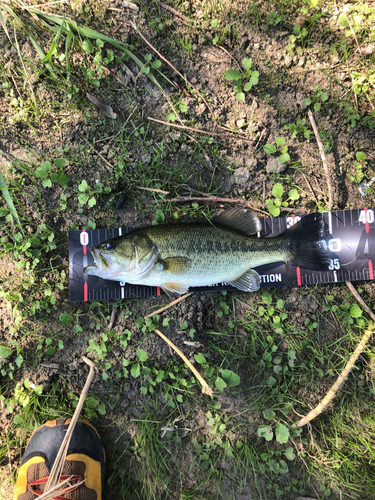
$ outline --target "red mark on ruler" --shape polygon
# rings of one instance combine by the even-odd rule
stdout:
[[[367,210],[369,209],[365,208],[364,210],[365,214],[365,228],[367,235],[369,232],[369,224],[367,214]],[[373,279],[372,277],[371,279]]]
[[[85,230],[82,230],[82,232],[80,236],[80,241],[83,247],[83,252],[85,256],[87,254],[87,250],[88,236],[88,232],[87,234]]]
[[[370,259],[368,263],[369,271],[369,276],[372,281],[374,278],[373,265],[371,260]]]
[[[88,284],[86,281],[84,284],[84,301],[88,301]]]
[[[160,287],[157,287],[157,296],[161,296],[159,295],[161,294]]]
[[[301,276],[300,267],[297,266],[296,268],[297,276],[297,282],[300,287],[301,284]],[[296,215],[292,214],[292,222],[294,226],[295,223],[295,216]]]

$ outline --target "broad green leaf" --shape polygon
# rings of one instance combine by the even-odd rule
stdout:
[[[319,103],[315,103],[314,106],[314,110],[317,112],[319,112],[321,108],[321,104]]]
[[[320,96],[321,101],[323,102],[327,101],[329,97],[327,92],[322,92]]]
[[[258,428],[257,433],[259,437],[261,437],[265,438],[267,441],[271,441],[272,440],[274,435],[272,429],[272,427],[268,425],[262,425]]]
[[[347,19],[345,14],[340,14],[338,18],[339,24],[344,27],[347,28],[349,28],[349,23]]]
[[[215,381],[215,385],[217,389],[221,392],[225,391],[224,390],[227,386],[226,382],[220,377],[217,377]]]
[[[284,452],[285,457],[289,460],[294,460],[295,458],[295,456],[294,451],[292,447],[288,447]]]
[[[277,137],[275,140],[277,146],[284,146],[286,139],[283,137]]]
[[[85,193],[83,193],[79,195],[78,200],[81,205],[84,205],[89,199],[89,195]]]
[[[94,397],[87,397],[85,401],[85,406],[87,406],[89,408],[94,408],[98,405],[99,401]]]
[[[90,206],[91,208],[96,204],[96,200],[95,197],[91,197],[88,201],[89,208]]]
[[[288,153],[285,153],[281,155],[280,154],[279,159],[280,163],[282,163],[282,164],[287,162],[290,161],[290,157]]]
[[[247,92],[252,88],[252,85],[250,81],[248,82],[244,85],[244,91]]]
[[[86,191],[88,189],[88,185],[86,181],[87,180],[82,180],[82,181],[78,186],[79,191],[82,192]]]
[[[274,385],[275,385],[276,381],[276,379],[272,376],[271,376],[267,379],[266,384],[271,387]]]
[[[246,71],[250,70],[252,63],[252,58],[244,58],[242,61],[242,65],[243,67]]]
[[[366,155],[362,152],[358,152],[357,151],[356,156],[357,161],[364,161],[366,159]]]
[[[89,40],[85,40],[82,45],[84,51],[91,54],[94,50],[94,46],[93,45]]]
[[[312,100],[309,98],[305,98],[305,105],[308,106],[312,103]]]
[[[220,372],[222,376],[226,383],[232,386],[236,386],[240,384],[240,377],[232,371],[228,369],[220,369]]]
[[[280,209],[278,207],[271,205],[268,209],[270,214],[274,217],[278,217],[280,214]]]
[[[131,369],[131,375],[135,378],[139,377],[140,375],[140,367],[139,363],[137,363],[133,365]]]
[[[69,314],[61,313],[59,317],[60,321],[65,324],[70,324],[73,320],[73,319]]]
[[[138,349],[136,352],[136,354],[138,358],[141,362],[145,362],[148,358],[148,357],[147,353],[143,350],[142,349]]]
[[[279,423],[276,428],[275,432],[277,441],[282,444],[287,442],[288,441],[290,436],[290,432],[288,428],[283,424]]]
[[[38,167],[35,171],[36,176],[39,178],[43,179],[47,177],[47,173],[46,170],[41,167]]]
[[[204,355],[200,353],[196,354],[195,353],[194,357],[197,363],[202,364],[207,363],[206,359]]]
[[[264,411],[263,410],[263,415],[265,419],[270,420],[271,420],[275,419],[276,415],[276,414],[273,410],[269,409],[268,409]]]
[[[43,179],[42,182],[42,186],[45,187],[52,187],[52,183],[51,179]]]
[[[105,405],[106,404],[102,403],[98,406],[98,413],[101,415],[105,415],[106,413]]]
[[[241,79],[242,77],[242,73],[241,75],[240,71],[234,69],[230,69],[224,75],[225,80],[234,81]]]
[[[236,99],[239,100],[245,101],[245,94],[242,92],[238,92],[236,95]]]
[[[356,318],[358,318],[362,316],[362,311],[360,307],[356,304],[353,304],[350,309],[350,313],[351,317]]]
[[[66,163],[66,159],[64,158],[59,158],[61,159],[56,159],[55,158],[54,163],[59,169],[63,169],[65,167]]]
[[[299,195],[297,189],[293,189],[289,191],[289,199],[294,200],[292,201],[298,200],[300,196]]]
[[[273,187],[272,191],[272,195],[276,198],[281,198],[283,194],[283,187],[280,183],[276,183]]]
[[[13,352],[13,350],[12,349],[5,346],[0,345],[0,360],[3,360],[10,356]]]
[[[258,84],[259,72],[257,71],[253,71],[251,75],[250,82],[252,86],[254,86]]]
[[[269,154],[273,154],[274,153],[277,151],[276,147],[272,144],[267,144],[263,146],[264,151]]]

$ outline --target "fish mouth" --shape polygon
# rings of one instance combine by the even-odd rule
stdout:
[[[95,267],[99,270],[107,269],[109,267],[109,263],[108,262],[95,247],[94,247],[90,249],[90,251],[94,260],[94,265],[91,267]]]

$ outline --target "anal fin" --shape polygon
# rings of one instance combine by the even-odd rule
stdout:
[[[259,289],[260,285],[260,277],[258,273],[253,269],[249,269],[237,279],[231,282],[227,281],[228,284],[233,286],[242,291],[249,292],[253,292]]]
[[[168,295],[172,297],[178,297],[183,294],[187,292],[189,287],[186,283],[180,282],[172,282],[170,283],[165,283],[161,285],[160,286],[161,289]]]

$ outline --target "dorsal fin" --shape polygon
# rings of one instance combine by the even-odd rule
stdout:
[[[255,213],[248,209],[240,208],[235,207],[230,209],[226,210],[219,215],[213,218],[213,224],[219,224],[224,225],[237,230],[245,234],[250,235],[256,234],[258,232],[262,230],[262,225]]]

